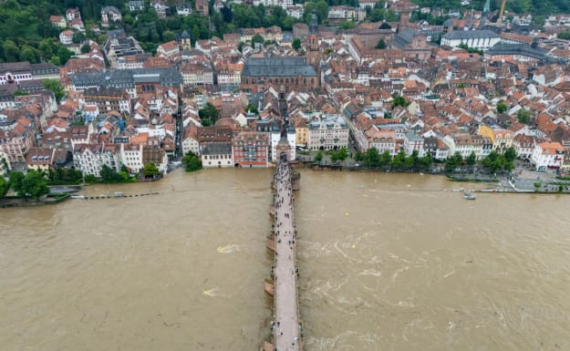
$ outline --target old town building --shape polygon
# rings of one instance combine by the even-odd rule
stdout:
[[[241,77],[241,88],[247,92],[256,93],[270,85],[283,86],[290,90],[311,91],[319,86],[319,80],[316,70],[310,65],[306,61],[304,57],[276,57],[256,58],[250,57],[246,62]]]

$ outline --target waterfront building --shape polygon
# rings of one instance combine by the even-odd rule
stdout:
[[[241,167],[247,168],[260,167],[267,167],[269,160],[269,147],[270,149],[269,137],[264,132],[240,132],[234,139],[232,143],[232,149],[235,165]]]
[[[322,117],[320,121],[313,121],[308,124],[309,133],[308,142],[308,148],[311,150],[330,150],[337,149],[348,146],[349,136],[349,129],[343,119],[340,115],[326,115],[328,116]]]
[[[202,166],[205,168],[225,168],[234,166],[234,159],[232,153],[232,146],[231,142],[220,142],[222,143],[210,144],[206,145],[202,148],[201,153]]]
[[[549,169],[555,169],[560,168],[563,160],[564,154],[564,147],[560,143],[556,142],[544,142],[537,145],[536,146],[531,156],[530,161],[536,171],[544,172]]]

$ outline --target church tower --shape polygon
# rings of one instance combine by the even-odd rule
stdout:
[[[176,40],[179,46],[180,51],[181,50],[191,50],[191,37],[189,33],[185,30],[182,33],[176,36]]]
[[[316,11],[313,9],[309,26],[309,30],[307,50],[306,55],[307,63],[314,67],[317,72],[319,72],[320,64],[320,55],[318,35],[318,22],[317,18]]]

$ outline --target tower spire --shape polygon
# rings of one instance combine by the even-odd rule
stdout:
[[[309,32],[312,34],[316,34],[318,31],[318,21],[316,11],[314,8],[312,11],[311,18],[309,26]]]
[[[488,14],[490,11],[490,0],[486,0],[485,5],[484,3],[483,14]]]

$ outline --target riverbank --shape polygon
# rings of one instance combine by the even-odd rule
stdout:
[[[35,200],[27,198],[26,199],[15,196],[6,196],[0,200],[0,208],[26,207],[58,204],[70,198],[71,194],[67,193],[61,194],[50,194],[43,198],[38,199],[40,200]]]

